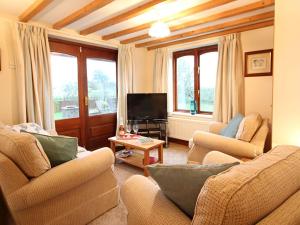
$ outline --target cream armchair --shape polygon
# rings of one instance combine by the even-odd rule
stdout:
[[[18,141],[29,142],[22,136],[8,136],[11,141],[9,143],[2,138],[0,142],[0,224],[35,225],[62,225],[66,224],[81,225],[86,224],[118,204],[119,200],[119,187],[113,171],[114,156],[110,148],[104,148],[91,152],[82,153],[78,158],[57,166],[34,178],[28,177],[7,154],[7,150],[14,151],[15,146],[12,141]],[[33,145],[25,145],[34,148],[37,148]],[[31,148],[27,148],[26,151],[31,151]]]
[[[203,163],[203,160],[208,153],[212,151],[218,151],[227,154],[243,161],[255,158],[257,156],[262,154],[264,149],[265,143],[266,138],[269,131],[268,124],[268,120],[264,119],[261,125],[250,142],[242,141],[234,138],[230,138],[219,135],[220,132],[227,124],[215,122],[211,124],[209,128],[209,132],[199,131],[195,132],[192,141],[190,141],[190,150],[188,153],[188,163]]]
[[[300,174],[300,148],[291,146],[280,146],[261,156],[256,159],[234,167],[215,176],[211,176],[205,183],[197,199],[194,217],[190,218],[186,215],[171,201],[164,195],[158,186],[148,178],[138,175],[130,177],[125,183],[121,189],[121,196],[128,211],[127,224],[130,225],[210,225],[214,224],[231,225],[243,225],[247,224],[268,225],[280,224],[281,225],[292,225],[300,224],[300,184],[299,180]]]

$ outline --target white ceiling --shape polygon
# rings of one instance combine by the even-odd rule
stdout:
[[[157,19],[157,20],[167,15],[172,14],[208,1],[209,0],[169,0],[169,1],[156,5],[153,9],[146,13],[126,21],[109,27],[97,32],[98,35],[103,35],[122,30]],[[114,0],[113,2],[66,27],[68,29],[79,31],[104,20],[115,16],[130,9],[134,8],[149,1],[147,0]],[[33,18],[33,21],[49,25],[53,24],[63,18],[91,2],[93,0],[55,0],[41,12]],[[173,25],[200,18],[220,12],[255,2],[259,0],[236,0],[236,1],[208,10],[175,21],[168,24]],[[10,15],[17,17],[31,5],[36,0],[0,0],[0,14]],[[199,26],[202,27],[218,23],[259,13],[273,10],[275,7],[268,7],[268,8],[227,19]],[[117,38],[118,40],[122,40],[128,38],[147,33],[147,29],[136,33]],[[175,33],[179,33],[196,28],[194,27]]]

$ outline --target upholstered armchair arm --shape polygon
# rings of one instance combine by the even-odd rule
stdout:
[[[8,196],[11,209],[16,210],[21,210],[43,202],[53,198],[70,190],[96,177],[105,171],[111,168],[111,167],[114,162],[114,156],[110,148],[103,148],[93,152],[85,157],[79,158],[60,165],[51,169],[42,175],[32,180],[21,188]]]
[[[216,122],[211,122],[209,125],[209,132],[212,133],[216,134],[220,134],[221,130],[227,126],[227,124],[226,123]]]
[[[202,162],[202,163],[207,165],[210,164],[216,164],[231,163],[238,162],[243,163],[243,161],[229,155],[218,151],[212,151],[208,153],[207,153],[204,158]]]
[[[121,191],[122,198],[127,208],[128,212],[128,225],[175,225],[191,225],[191,220],[170,201],[164,196],[157,185],[156,185],[147,178],[139,175],[135,175],[128,179],[122,188]]]
[[[194,134],[193,139],[194,145],[199,146],[206,149],[219,151],[224,153],[240,157],[253,158],[257,156],[260,151],[259,147],[250,143],[242,141],[237,139],[225,137],[223,136],[210,133],[201,131],[198,131]]]

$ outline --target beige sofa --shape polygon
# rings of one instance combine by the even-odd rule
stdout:
[[[268,134],[269,130],[268,125],[268,120],[264,119],[261,124],[251,141],[247,142],[243,141],[233,138],[226,137],[219,135],[220,131],[228,124],[215,122],[210,124],[209,132],[201,131],[197,131],[193,136],[193,138],[190,142],[190,150],[188,153],[188,163],[201,163],[208,152],[213,151],[218,151],[235,157],[244,161],[255,158],[257,156],[262,154],[264,149],[266,138]]]
[[[45,166],[39,169],[48,170],[37,177],[32,178],[27,176],[22,169],[25,166],[17,163],[15,159],[25,156],[24,160],[28,160],[27,155],[15,155],[17,148],[21,148],[24,153],[33,151],[37,152],[41,150],[34,137],[28,134],[14,134],[0,129],[0,188],[1,193],[0,197],[0,224],[37,225],[61,225],[65,224],[80,225],[86,224],[105,212],[118,204],[119,200],[119,188],[115,177],[112,168],[114,161],[114,157],[110,148],[102,148],[91,153],[85,152],[79,158],[49,169],[47,167],[47,160],[41,163],[41,159],[30,159],[32,163],[30,171],[36,173],[37,169],[36,164],[40,163]]]
[[[263,225],[300,225],[300,148],[291,146],[280,146],[261,156],[233,167],[216,176],[210,177],[205,183],[198,197],[195,209],[194,219],[190,219],[169,200],[162,193],[157,185],[147,178],[140,176],[134,176],[129,179],[121,189],[121,194],[128,211],[128,225],[224,225],[250,225],[254,224]]]

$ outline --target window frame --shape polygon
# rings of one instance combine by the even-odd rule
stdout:
[[[175,52],[173,52],[173,111],[176,112],[186,112],[184,113],[190,112],[190,110],[180,109],[177,106],[177,59],[184,56],[194,56],[194,98],[197,103],[197,110],[198,114],[205,114],[210,115],[214,112],[201,111],[200,98],[201,100],[200,91],[200,75],[201,77],[200,70],[200,55],[211,52],[218,52],[218,46],[219,45],[215,44],[213,45],[205,46],[193,49],[183,50]]]

